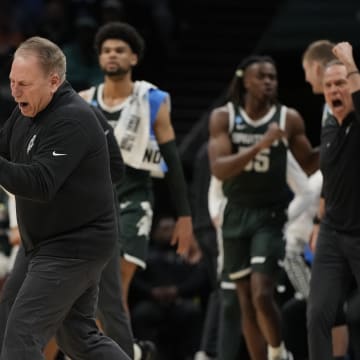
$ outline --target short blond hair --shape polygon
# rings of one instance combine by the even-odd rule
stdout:
[[[328,40],[318,40],[309,44],[303,54],[302,60],[310,62],[314,61],[318,62],[324,66],[331,61],[336,59],[335,55],[333,54],[332,50],[335,44]]]
[[[36,36],[28,39],[21,43],[15,52],[14,57],[21,55],[32,54],[38,57],[41,64],[45,73],[49,74],[53,72],[57,73],[62,81],[64,81],[66,77],[66,58],[63,52],[56,44],[49,40],[41,37]]]

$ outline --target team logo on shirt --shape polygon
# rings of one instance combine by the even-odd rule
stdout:
[[[34,135],[33,135],[28,144],[26,152],[28,155],[30,151],[34,145],[35,140],[37,136],[36,134]]]
[[[239,114],[235,116],[235,123],[238,124],[244,123],[244,119],[240,116],[242,115],[239,115]]]
[[[242,130],[246,128],[248,126],[244,123],[244,119],[239,115],[238,114],[235,118],[235,126],[236,130]]]

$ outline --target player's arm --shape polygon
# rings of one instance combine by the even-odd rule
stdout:
[[[347,77],[350,88],[350,90],[352,93],[360,91],[360,73],[354,58],[352,45],[348,42],[340,42],[333,48],[333,52],[336,57],[345,65],[347,72]],[[355,106],[359,113],[359,102]]]
[[[360,73],[354,58],[352,45],[348,42],[339,42],[333,49],[335,56],[345,65],[347,72],[347,78],[351,93],[352,93],[352,98],[355,110],[358,115],[360,114]],[[359,115],[356,117],[359,121]]]
[[[172,239],[172,244],[178,244],[177,253],[187,255],[190,250],[194,245],[193,229],[190,209],[190,205],[188,199],[187,189],[182,167],[175,140],[175,133],[170,118],[170,110],[167,102],[163,102],[160,107],[154,123],[154,130],[157,141],[159,145],[160,151],[167,165],[168,170],[164,176],[168,184],[177,214],[177,220]]]
[[[209,156],[211,171],[219,180],[225,180],[229,178],[240,174],[249,162],[256,157],[256,155],[264,149],[270,147],[273,142],[284,136],[284,132],[274,123],[270,124],[267,131],[259,142],[236,153],[232,153],[231,144],[229,134],[229,114],[227,109],[225,106],[213,110],[210,117],[209,134],[210,132],[209,147]]]
[[[315,172],[319,167],[319,148],[313,148],[305,133],[305,127],[303,119],[299,113],[294,109],[288,108],[286,118],[286,132],[288,137],[289,147],[292,153],[298,162],[307,174],[311,174]]]

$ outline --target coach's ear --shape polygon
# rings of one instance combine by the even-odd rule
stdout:
[[[49,79],[51,91],[53,93],[55,93],[61,84],[61,80],[59,74],[55,73],[51,73],[49,76]]]

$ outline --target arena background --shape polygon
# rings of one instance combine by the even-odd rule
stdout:
[[[9,89],[8,76],[12,53],[21,40],[32,35],[42,35],[56,42],[62,47],[72,50],[66,53],[70,64],[72,54],[80,53],[79,59],[74,60],[76,73],[81,73],[82,66],[97,70],[97,61],[90,35],[95,33],[97,27],[108,21],[119,20],[129,22],[137,28],[146,40],[146,52],[143,60],[134,73],[134,78],[151,81],[171,94],[172,104],[172,117],[188,182],[192,182],[193,160],[198,149],[208,136],[207,129],[208,112],[225,90],[237,65],[243,57],[255,53],[271,55],[277,63],[279,80],[279,98],[281,102],[298,110],[305,120],[307,134],[313,145],[318,145],[321,112],[323,100],[321,96],[314,96],[309,85],[305,82],[301,62],[302,53],[309,42],[319,39],[328,39],[335,42],[345,40],[350,41],[354,46],[356,59],[358,58],[360,21],[360,2],[353,0],[340,1],[332,0],[136,0],[2,0],[0,6],[0,122],[5,121],[14,106]],[[164,186],[156,184],[157,207],[168,208],[167,195]],[[68,77],[77,91],[91,85],[86,78],[79,82],[71,81],[74,76],[69,66]],[[88,35],[83,49],[78,50],[82,32]]]

